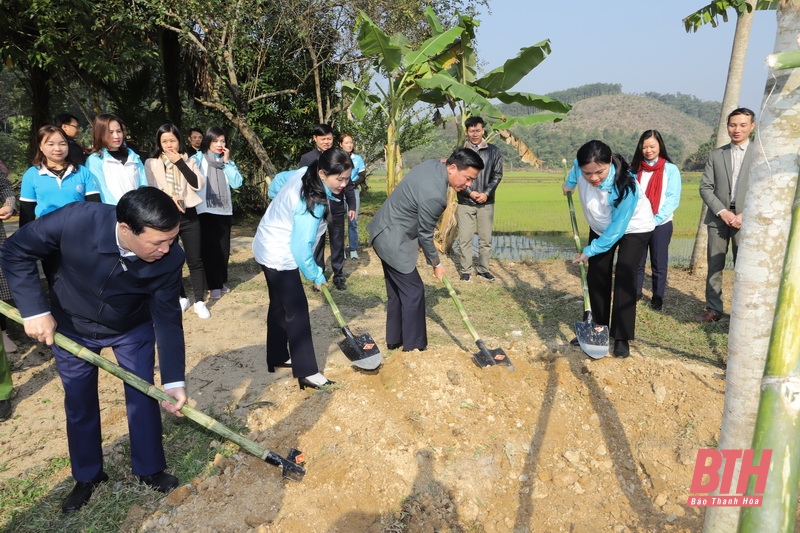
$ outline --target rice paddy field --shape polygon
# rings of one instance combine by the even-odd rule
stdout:
[[[514,171],[505,173],[500,186],[497,190],[496,200],[494,234],[500,234],[536,236],[537,235],[571,235],[571,225],[566,198],[562,195],[561,186],[563,175],[553,173],[529,171]],[[698,190],[701,173],[682,173],[683,182],[681,203],[674,216],[674,238],[694,238],[702,205]],[[378,206],[385,198],[385,182],[385,175],[372,175],[369,179],[371,203],[376,201]],[[588,228],[581,212],[579,202],[575,202],[579,231],[585,240],[588,235]]]

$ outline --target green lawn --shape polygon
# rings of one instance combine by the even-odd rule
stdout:
[[[559,174],[536,172],[513,171],[506,174],[497,192],[494,229],[494,234],[572,234],[567,203],[560,186],[563,176]],[[702,203],[698,191],[700,173],[687,173],[682,173],[683,181],[681,203],[674,216],[674,238],[695,238]],[[370,193],[363,196],[364,214],[368,218],[385,199],[385,175],[372,175],[369,179]],[[581,236],[588,235],[587,227],[578,202],[576,202],[576,212]],[[365,226],[366,218],[359,226]]]

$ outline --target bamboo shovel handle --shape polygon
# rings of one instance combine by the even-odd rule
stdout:
[[[341,328],[346,328],[346,323],[340,311],[334,301],[331,294],[326,286],[321,284],[321,290],[331,308],[336,319],[338,323]]]
[[[471,323],[457,295],[447,277],[443,275],[442,277],[442,281],[447,289],[455,304],[465,325],[472,336],[474,341],[479,342],[480,338],[477,332]]]
[[[55,333],[54,343],[77,357],[105,370],[119,378],[127,384],[154,399],[161,401],[177,402],[174,398],[155,386],[66,337],[59,333]],[[190,406],[186,403],[180,410],[187,418],[237,444],[250,453],[259,457],[263,460],[267,460],[270,451],[233,431],[215,419]],[[9,318],[21,324],[23,320],[17,309],[0,300],[0,312]]]

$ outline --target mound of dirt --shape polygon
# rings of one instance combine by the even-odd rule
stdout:
[[[211,319],[201,320],[190,311],[185,314],[189,390],[192,403],[202,411],[227,413],[247,424],[252,439],[284,456],[292,446],[305,452],[307,473],[302,483],[281,480],[278,469],[242,451],[216,461],[219,473],[203,479],[183,480],[187,484],[162,500],[156,510],[133,509],[125,528],[132,531],[191,532],[501,532],[696,531],[701,528],[703,510],[685,506],[697,448],[714,445],[720,427],[724,385],[719,368],[676,357],[650,357],[634,342],[632,358],[591,360],[562,339],[539,339],[534,331],[512,331],[486,343],[503,346],[515,365],[514,372],[503,366],[480,369],[471,362],[472,341],[459,323],[446,330],[439,321],[428,321],[433,338],[455,337],[458,343],[437,342],[424,352],[385,351],[384,365],[376,372],[356,372],[335,345],[341,336],[321,298],[309,296],[317,350],[326,375],[338,384],[325,391],[301,391],[287,369],[268,375],[263,357],[267,296],[263,278],[254,266],[237,270],[234,291],[213,303]],[[60,384],[48,349],[22,341],[20,353],[11,357],[18,394],[14,419],[0,425],[0,443],[9,478],[67,453]],[[575,275],[567,272],[563,262],[543,262],[532,269],[525,265],[505,264],[496,284],[523,282],[534,288],[550,287],[579,296]],[[115,377],[101,375],[104,437],[111,443],[127,434],[121,388]],[[384,348],[383,303],[378,301],[353,329],[370,332]],[[359,262],[347,261],[347,273],[380,277],[380,263],[365,250]],[[702,295],[703,281],[686,276],[678,281],[682,290]],[[250,259],[246,240],[238,242],[232,261],[246,264]]]

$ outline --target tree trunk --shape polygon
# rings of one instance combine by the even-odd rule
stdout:
[[[739,100],[746,56],[755,5],[756,0],[746,0],[751,5],[752,11],[738,16],[733,42],[725,91],[722,103],[720,118],[718,123],[716,148],[729,143],[729,137],[727,133],[727,115],[739,106]],[[697,276],[705,276],[707,272],[707,229],[704,221],[708,207],[703,203],[690,265],[690,272]]]
[[[387,173],[387,198],[402,178],[402,162],[395,124],[390,120],[387,127],[387,143],[384,149]]]
[[[751,447],[761,385],[772,327],[791,218],[791,207],[798,174],[797,133],[800,123],[797,110],[800,106],[800,72],[791,71],[779,74],[774,82],[774,92],[766,101],[753,148],[757,150],[751,171],[744,211],[740,245],[736,266],[729,336],[725,399],[719,449],[739,449]],[[794,5],[781,9],[775,50],[783,50],[796,47],[796,35],[800,27],[796,0]],[[736,529],[740,512],[739,507],[709,507],[706,512],[704,533],[727,533]],[[738,466],[737,462],[732,487],[738,484]],[[758,531],[780,531],[766,526]],[[796,439],[796,435],[786,435]]]
[[[168,120],[179,128],[182,128],[182,105],[180,93],[182,74],[180,54],[181,49],[177,33],[166,29],[161,29],[161,45],[162,65],[164,80],[164,100],[166,104],[166,108]]]

